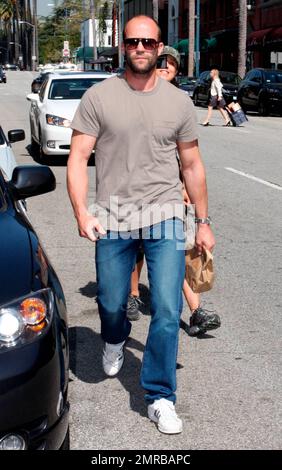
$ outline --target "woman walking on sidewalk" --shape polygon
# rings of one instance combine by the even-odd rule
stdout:
[[[209,126],[211,117],[212,116],[213,108],[217,107],[225,121],[225,126],[230,126],[231,122],[227,113],[225,110],[226,103],[222,93],[223,86],[221,81],[219,77],[219,71],[216,69],[212,69],[210,73],[211,79],[212,80],[211,85],[210,95],[208,107],[208,112],[206,120],[201,124],[204,126]]]

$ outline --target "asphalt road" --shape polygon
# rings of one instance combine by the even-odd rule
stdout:
[[[206,165],[210,199],[210,213],[213,219],[217,242],[215,257],[217,280],[214,290],[202,297],[206,306],[217,310],[222,319],[222,328],[200,339],[189,338],[185,329],[189,317],[187,306],[182,315],[183,322],[180,334],[177,411],[184,420],[184,433],[176,436],[161,435],[147,418],[142,391],[139,386],[139,371],[149,323],[148,311],[139,322],[134,323],[130,341],[127,346],[125,364],[118,378],[106,379],[101,366],[102,345],[99,335],[99,319],[95,301],[96,281],[94,266],[94,246],[89,242],[79,238],[66,191],[66,159],[55,159],[49,162],[57,178],[57,188],[55,192],[28,201],[29,213],[63,284],[68,306],[71,343],[70,401],[71,405],[71,448],[79,449],[282,449],[281,379],[282,297],[281,291],[282,267],[281,233],[282,229],[281,205],[282,197],[282,118],[249,116],[249,123],[240,128],[222,128],[220,116],[215,112],[212,128],[199,127],[201,151]],[[7,85],[0,85],[0,121],[5,130],[24,127],[27,136],[26,141],[13,146],[19,164],[29,164],[33,162],[26,147],[29,143],[28,104],[24,95],[29,92],[32,74],[28,72],[9,72]],[[89,167],[91,202],[95,194],[95,167]],[[141,280],[143,297],[148,300],[147,275],[145,268]],[[199,123],[204,119],[206,109],[198,108]]]

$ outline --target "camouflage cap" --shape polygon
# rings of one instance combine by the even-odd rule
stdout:
[[[180,64],[180,55],[178,51],[174,48],[170,46],[164,46],[162,53],[161,52],[160,57],[166,56],[168,55],[174,58],[179,68]]]

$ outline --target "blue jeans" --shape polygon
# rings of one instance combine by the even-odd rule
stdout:
[[[183,241],[183,222],[179,219],[170,219],[139,231],[140,238],[129,238],[125,239],[119,234],[115,233],[116,239],[109,238],[114,232],[108,232],[106,237],[98,241],[96,247],[96,265],[98,289],[97,294],[97,299],[101,321],[101,333],[103,340],[109,343],[116,344],[126,340],[131,330],[131,325],[126,316],[127,303],[130,286],[131,275],[135,265],[136,257],[141,237],[148,268],[151,302],[151,321],[143,359],[141,374],[141,385],[147,392],[144,398],[150,403],[157,399],[164,398],[175,402],[176,380],[176,366],[178,347],[178,340],[180,317],[182,309],[182,291],[185,269],[185,261]]]

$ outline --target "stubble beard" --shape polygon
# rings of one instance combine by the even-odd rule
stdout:
[[[156,67],[157,61],[158,56],[152,55],[152,59],[148,61],[146,66],[144,67],[138,67],[138,65],[133,61],[129,55],[128,53],[126,56],[126,63],[129,69],[136,75],[141,75],[145,76],[150,74]]]

